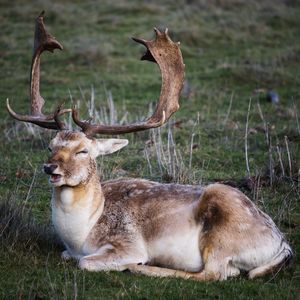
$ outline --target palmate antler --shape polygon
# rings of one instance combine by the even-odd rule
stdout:
[[[82,130],[86,135],[91,136],[98,133],[103,134],[120,134],[140,131],[161,126],[170,118],[172,114],[178,110],[179,106],[178,100],[183,86],[184,76],[184,67],[183,60],[179,46],[180,43],[175,43],[170,39],[167,28],[163,33],[155,28],[154,30],[156,36],[154,40],[148,41],[141,39],[133,38],[133,40],[144,45],[147,49],[146,53],[142,56],[141,60],[146,60],[156,62],[160,68],[162,79],[162,85],[159,100],[157,106],[153,115],[143,122],[136,123],[125,125],[109,125],[91,124],[86,121],[80,121],[78,115],[78,111],[75,107],[72,111],[72,116],[74,121]]]
[[[62,45],[51,35],[46,31],[43,19],[44,17],[44,10],[36,20],[32,61],[31,65],[30,82],[31,115],[21,115],[14,112],[10,106],[8,98],[7,101],[7,109],[11,116],[16,119],[20,121],[29,122],[40,126],[46,128],[59,130],[65,128],[65,124],[62,122],[58,122],[58,116],[71,111],[71,109],[62,109],[58,108],[54,113],[49,115],[45,115],[41,112],[44,104],[44,100],[40,94],[40,57],[42,52],[46,50],[52,52],[56,49],[63,49]]]
[[[41,112],[45,101],[40,94],[40,57],[42,52],[46,50],[52,52],[56,49],[62,49],[61,44],[51,35],[46,31],[43,20],[44,16],[43,11],[36,20],[34,43],[34,50],[32,59],[30,83],[31,115],[21,115],[14,112],[11,108],[7,99],[7,109],[11,116],[19,121],[30,122],[45,128],[60,130],[65,129],[65,124],[57,118],[64,113],[72,111],[73,120],[82,130],[88,136],[92,136],[97,133],[102,134],[119,134],[140,131],[161,126],[170,118],[172,114],[178,110],[179,106],[178,102],[184,79],[184,66],[182,56],[179,47],[179,43],[175,43],[170,39],[167,28],[164,33],[155,28],[154,30],[156,36],[154,40],[148,41],[141,39],[133,38],[133,40],[146,46],[147,50],[141,59],[156,62],[160,68],[162,79],[161,91],[158,103],[154,113],[146,121],[125,125],[110,125],[92,124],[86,121],[80,121],[77,109],[61,109],[60,105],[53,114],[45,115]]]

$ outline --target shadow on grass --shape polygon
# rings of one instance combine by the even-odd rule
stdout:
[[[25,250],[33,250],[33,249],[44,252],[62,249],[62,244],[52,229],[49,224],[40,224],[36,221],[28,207],[26,207],[26,202],[18,202],[12,194],[5,200],[0,202],[0,235],[2,247],[9,247],[10,249],[22,247]]]

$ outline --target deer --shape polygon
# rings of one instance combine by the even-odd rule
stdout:
[[[287,241],[270,217],[256,206],[246,195],[236,188],[218,183],[204,185],[187,185],[171,183],[160,183],[138,178],[121,178],[101,182],[98,174],[96,158],[100,155],[106,155],[118,151],[129,143],[127,139],[112,138],[108,139],[96,138],[96,134],[117,135],[145,130],[162,126],[178,110],[180,93],[184,82],[184,65],[179,43],[172,42],[167,30],[161,31],[155,28],[155,38],[151,40],[132,38],[147,48],[141,59],[157,63],[161,73],[161,91],[155,111],[149,118],[144,121],[123,125],[94,124],[90,121],[81,120],[77,107],[64,109],[60,105],[52,114],[44,115],[43,110],[44,100],[40,94],[40,56],[45,51],[63,50],[62,45],[50,34],[46,31],[44,23],[44,11],[36,19],[33,53],[30,78],[30,89],[31,113],[27,115],[18,114],[12,109],[8,100],[6,105],[9,114],[16,120],[35,124],[43,128],[57,130],[56,135],[49,144],[49,157],[43,168],[53,189],[51,202],[53,226],[66,248],[61,255],[62,259],[74,259],[78,261],[78,268],[89,271],[121,271],[128,270],[133,273],[162,277],[177,277],[201,281],[216,280],[225,280],[245,273],[250,279],[279,271],[292,258],[293,252]],[[81,130],[70,130],[60,117],[66,113],[72,113],[72,120]]]

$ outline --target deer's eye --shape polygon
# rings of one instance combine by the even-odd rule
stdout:
[[[76,153],[76,155],[85,154],[89,153],[87,152],[89,151],[85,149],[83,150],[82,150]]]
[[[49,146],[48,148],[48,151],[51,152],[52,152],[52,150]]]

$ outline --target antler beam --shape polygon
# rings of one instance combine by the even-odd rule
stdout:
[[[21,115],[14,112],[10,106],[8,98],[7,101],[7,109],[11,116],[16,119],[20,121],[29,122],[40,126],[46,128],[59,130],[65,128],[65,124],[61,122],[57,123],[58,116],[71,111],[71,109],[57,109],[55,113],[49,115],[45,115],[41,112],[45,101],[40,94],[40,57],[42,53],[46,50],[52,52],[56,49],[63,49],[62,45],[50,34],[46,31],[43,19],[44,19],[44,10],[36,20],[34,40],[33,54],[31,66],[30,81],[31,115]]]
[[[143,122],[136,123],[125,125],[111,125],[91,124],[86,121],[80,121],[77,108],[73,108],[72,115],[74,122],[80,127],[86,135],[91,136],[98,133],[103,134],[120,134],[140,131],[161,126],[170,118],[172,114],[178,110],[179,106],[178,102],[184,79],[184,67],[182,55],[179,46],[180,43],[175,43],[170,39],[167,28],[164,32],[160,32],[158,29],[154,28],[155,34],[155,39],[150,41],[142,39],[133,38],[133,40],[144,45],[147,49],[146,53],[142,56],[141,60],[146,60],[158,63],[161,72],[162,84],[159,100],[157,106],[153,115]]]

